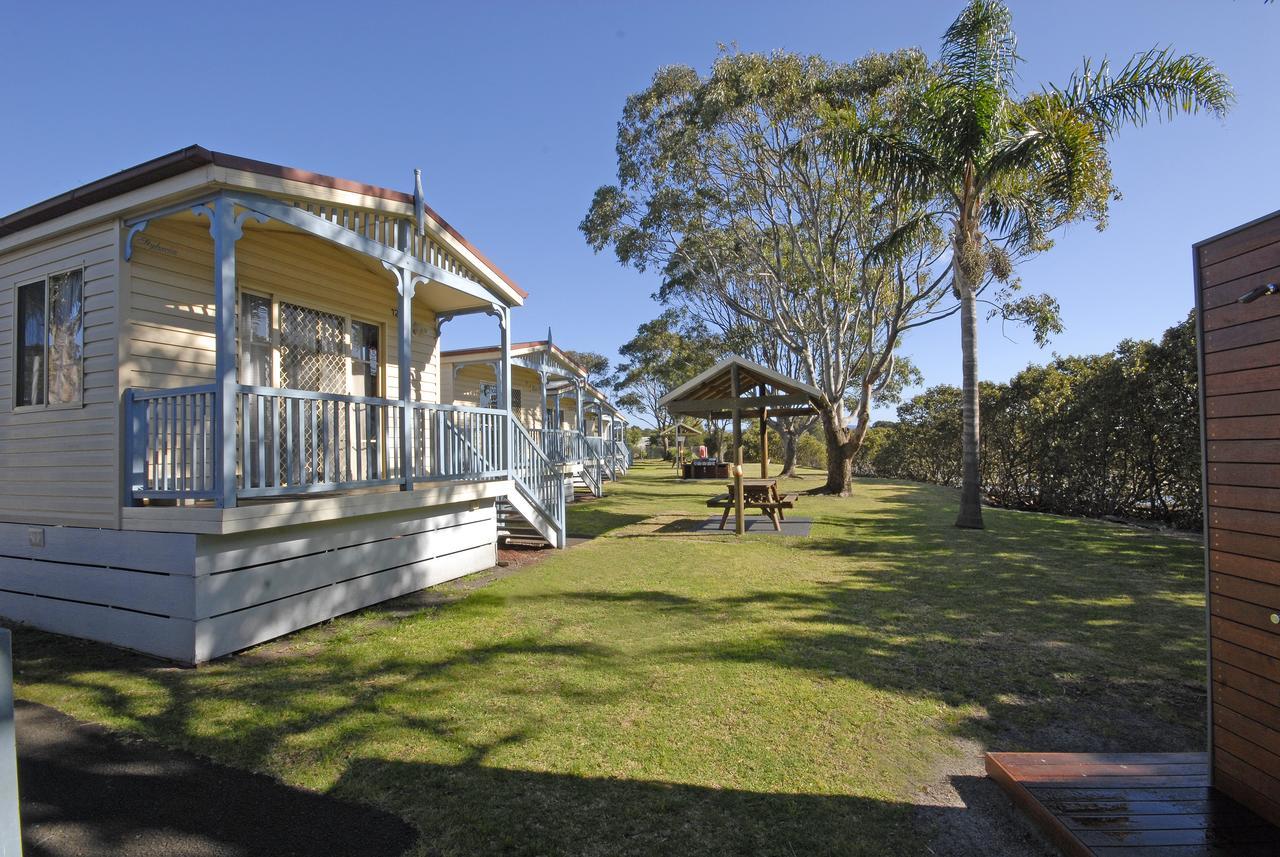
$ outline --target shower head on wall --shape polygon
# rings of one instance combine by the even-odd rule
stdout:
[[[1253,289],[1238,298],[1237,302],[1241,304],[1248,304],[1262,297],[1275,294],[1280,293],[1280,284],[1274,283],[1269,283]]]

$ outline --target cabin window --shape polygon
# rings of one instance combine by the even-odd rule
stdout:
[[[353,394],[371,397],[379,397],[380,347],[379,349],[380,331],[379,325],[353,320],[350,328],[351,344],[351,390]]]
[[[285,388],[327,393],[347,393],[348,355],[345,334],[345,319],[337,315],[281,301],[279,305],[279,329],[281,386]]]
[[[239,382],[246,385],[375,397],[381,396],[380,374],[382,370],[381,327],[376,323],[354,320],[346,316],[246,292],[240,295],[238,326]]]
[[[249,294],[242,294],[240,305],[239,335],[240,343],[240,379],[243,384],[268,387],[274,386],[272,374],[273,348],[272,325],[272,310],[270,298]]]
[[[499,386],[495,383],[485,383],[480,385],[480,407],[498,409],[502,407],[499,394]],[[521,408],[521,389],[512,389],[512,410]]]
[[[15,386],[15,407],[80,405],[83,401],[83,269],[77,269],[51,275],[41,280],[19,285],[16,290],[15,363],[17,376]]]

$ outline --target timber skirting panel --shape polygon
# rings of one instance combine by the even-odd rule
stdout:
[[[50,631],[95,640],[190,664],[230,653],[339,615],[493,566],[496,560],[496,522],[492,500],[218,536],[0,524],[0,616]],[[32,546],[32,531],[38,531],[45,544]]]

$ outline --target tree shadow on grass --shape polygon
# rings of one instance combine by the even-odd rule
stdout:
[[[606,508],[586,508],[571,510],[568,515],[568,529],[570,537],[595,537],[644,521],[646,516],[642,514],[631,514],[613,511]]]
[[[934,699],[968,713],[947,728],[954,734],[997,749],[1055,751],[1178,751],[1202,749],[1204,706],[1204,613],[1199,545],[1137,529],[1057,516],[990,510],[988,531],[964,531],[951,526],[952,504],[939,504],[936,487],[881,482],[877,505],[854,516],[814,507],[814,536],[779,543],[783,548],[768,555],[778,582],[728,596],[695,598],[655,590],[559,592],[554,597],[632,605],[638,615],[656,612],[736,625],[746,633],[668,647],[654,656],[682,663],[717,662],[772,665],[823,678],[859,681],[874,687]],[[818,557],[825,574],[812,585],[796,587],[788,577],[787,552]]]
[[[1003,840],[1024,841],[1019,831],[993,830],[997,840],[978,843],[978,850],[937,852],[925,844],[938,829],[960,830],[976,827],[965,806],[935,807],[923,815],[908,802],[841,795],[772,793],[639,780],[609,779],[474,766],[440,766],[361,758],[352,763],[333,791],[337,795],[366,793],[373,784],[394,784],[393,807],[422,830],[423,853],[430,855],[663,855],[667,857],[705,857],[841,855],[887,856],[928,854],[1037,854],[1037,848],[1002,850]]]
[[[938,829],[973,827],[964,807],[934,807],[924,816],[908,801],[841,795],[775,793],[659,782],[504,769],[492,761],[495,752],[561,726],[528,718],[504,722],[504,730],[482,739],[436,704],[442,690],[459,682],[478,681],[502,659],[529,659],[533,673],[564,660],[612,674],[625,667],[619,654],[604,646],[559,644],[529,637],[473,648],[442,661],[389,653],[373,667],[333,644],[309,660],[313,669],[286,668],[283,661],[266,661],[224,677],[216,666],[197,671],[158,667],[154,660],[94,644],[23,630],[19,655],[24,680],[54,681],[95,695],[97,704],[129,722],[136,733],[244,768],[271,772],[272,754],[291,744],[290,755],[333,757],[326,794],[346,801],[372,803],[409,821],[422,834],[415,855],[552,854],[577,855],[920,855]],[[196,837],[211,855],[256,855],[253,830],[279,812],[315,812],[300,793],[258,795],[259,811],[222,814],[223,829],[180,813],[147,812],[131,803],[112,810],[94,802],[115,787],[163,804],[167,793],[198,800],[209,785],[206,771],[159,764],[111,774],[109,766],[82,772],[61,770],[61,780],[74,790],[46,796],[30,819],[45,831],[75,829],[107,847],[169,835]],[[449,764],[368,756],[362,747],[383,747],[398,734],[413,735],[412,746],[434,741],[445,746],[457,761]],[[615,703],[643,680],[625,676],[610,688],[589,680],[576,687],[557,686],[552,693],[567,704],[586,707]],[[623,594],[613,600],[670,611],[699,610],[696,601],[656,590]],[[112,672],[153,683],[151,695],[122,694],[106,676]],[[221,722],[211,701],[252,707],[252,718]],[[486,697],[489,706],[503,707],[504,697],[547,691],[505,685]],[[54,837],[48,837],[39,857],[70,857]],[[285,855],[282,828],[262,840]],[[408,692],[416,703],[398,708],[387,697]],[[136,758],[144,761],[152,751],[142,746]],[[195,675],[208,675],[210,682],[196,685]],[[36,765],[63,764],[47,757]]]

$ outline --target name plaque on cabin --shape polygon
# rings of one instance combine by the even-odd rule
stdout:
[[[178,249],[160,243],[148,237],[144,234],[139,234],[134,237],[133,241],[136,246],[164,255],[172,257],[178,256]]]

